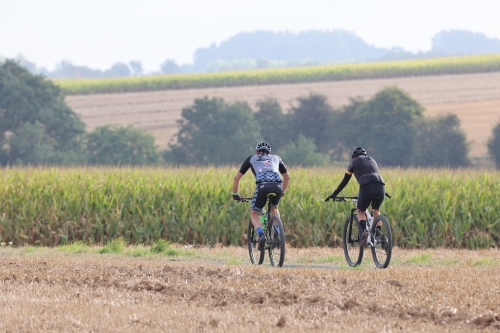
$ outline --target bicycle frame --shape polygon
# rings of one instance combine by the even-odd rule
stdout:
[[[359,230],[359,221],[355,223],[355,215],[357,208],[351,208],[351,214],[345,220],[343,232],[343,248],[347,263],[352,267],[359,265],[362,261],[364,248],[370,248],[375,265],[379,268],[387,268],[390,262],[392,254],[392,232],[387,218],[383,215],[378,215],[375,219],[373,216],[373,211],[365,210],[368,233],[368,237],[364,243],[361,242],[361,229],[357,235],[353,235],[353,227]],[[358,196],[353,197],[335,197],[333,201],[340,202],[345,202],[349,199],[352,203],[357,204],[358,200]],[[356,255],[356,249],[359,244],[359,253]],[[391,196],[386,193],[385,195],[390,198]],[[373,225],[377,223],[377,228]],[[379,251],[380,247],[383,250]]]
[[[371,233],[372,228],[373,218],[373,214],[369,212],[368,208],[365,212],[366,218],[367,228],[369,231],[368,237],[366,241],[366,245],[370,246],[374,246],[373,242],[372,241],[372,231]],[[354,218],[354,215],[357,214],[357,208],[355,207],[356,208],[351,208],[351,220],[355,219]],[[352,197],[351,200],[352,203],[357,204],[357,197]],[[352,231],[353,230],[349,230],[349,237],[351,237],[351,233]],[[351,229],[352,228],[352,224],[350,228]]]
[[[272,207],[270,198],[277,195],[273,193],[269,193],[267,196],[267,209],[264,207],[261,212],[259,216],[266,215],[266,224],[269,223],[269,222],[271,218],[271,211]],[[242,198],[242,202],[251,202],[253,198]]]

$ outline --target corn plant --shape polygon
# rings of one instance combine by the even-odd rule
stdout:
[[[0,238],[2,242],[50,246],[80,241],[86,244],[106,244],[121,237],[129,243],[156,245],[162,239],[172,243],[243,245],[249,220],[249,204],[231,201],[231,186],[237,167],[205,168],[190,167],[178,168],[101,168],[97,167],[41,168],[5,168],[0,175]],[[386,189],[394,198],[383,201],[382,212],[389,217],[396,246],[412,248],[444,247],[477,248],[496,246],[499,242],[500,220],[498,197],[500,173],[494,170],[408,169],[383,169],[382,174],[387,183]],[[343,177],[344,168],[299,168],[290,170],[293,178],[286,196],[279,205],[288,244],[296,247],[319,246],[340,246],[344,220],[352,205],[341,203],[324,202],[324,198],[329,195]],[[250,173],[242,179],[240,193],[244,196],[252,196],[255,184]],[[357,192],[357,185],[354,178],[341,194],[354,196]]]

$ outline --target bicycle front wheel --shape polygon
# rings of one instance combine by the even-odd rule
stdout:
[[[380,215],[375,218],[374,219],[372,228],[371,232],[374,239],[373,244],[375,244],[371,247],[372,255],[375,265],[379,268],[384,268],[384,269],[388,267],[391,259],[393,242],[392,238],[392,234],[389,223],[386,217],[382,215]],[[376,224],[380,224],[379,228]]]
[[[258,238],[256,234],[256,232],[252,223],[250,219],[247,234],[247,241],[249,253],[250,260],[252,264],[256,264],[260,265],[263,263],[265,255],[265,250],[260,251],[259,252],[257,248],[258,244]]]
[[[346,219],[344,224],[343,233],[343,248],[346,260],[349,266],[353,267],[357,266],[361,263],[363,258],[364,248],[359,243],[359,224],[356,215],[352,220],[350,214]]]
[[[269,247],[268,249],[270,261],[272,266],[282,267],[284,262],[285,256],[285,238],[283,225],[281,219],[277,216],[272,216],[269,222],[268,230],[269,238]]]

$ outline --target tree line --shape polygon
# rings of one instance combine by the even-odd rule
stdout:
[[[271,143],[274,153],[280,155],[287,164],[304,166],[327,165],[333,162],[346,161],[353,146],[363,146],[382,165],[390,166],[445,167],[469,166],[467,141],[457,116],[424,117],[424,108],[407,93],[395,87],[388,87],[367,100],[353,98],[347,105],[337,109],[328,104],[326,97],[314,93],[297,99],[296,105],[284,111],[276,99],[269,98],[258,101],[255,112],[246,102],[229,103],[219,98],[199,98],[183,109],[175,140],[165,151],[158,151],[152,135],[143,130],[126,127],[103,126],[86,133],[84,123],[65,103],[60,89],[41,75],[33,75],[13,61],[6,61],[0,68],[0,164],[5,165],[160,165],[166,163],[176,165],[222,165],[239,163],[254,152],[254,145],[263,139]],[[500,168],[500,122],[496,127],[488,144],[490,153]]]
[[[351,99],[349,104],[336,110],[329,104],[325,96],[312,93],[308,96],[298,98],[298,104],[285,113],[276,99],[259,100],[256,113],[245,103],[240,102],[229,104],[218,98],[207,98],[197,99],[192,106],[186,107],[182,112],[182,118],[178,123],[180,129],[177,135],[177,142],[170,145],[169,150],[164,153],[165,161],[176,164],[211,164],[218,165],[236,163],[253,153],[253,143],[262,140],[270,141],[274,152],[282,157],[285,163],[304,166],[325,165],[335,161],[346,161],[353,147],[362,146],[383,165],[407,167],[411,166],[424,167],[457,167],[469,165],[467,137],[460,127],[460,122],[456,114],[437,117],[424,117],[422,106],[407,93],[395,87],[389,87],[381,91],[369,100]]]

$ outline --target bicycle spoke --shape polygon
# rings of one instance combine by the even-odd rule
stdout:
[[[281,220],[276,216],[272,216],[269,226],[269,255],[270,261],[272,266],[276,266],[280,267],[283,265],[285,253],[285,246],[283,226]]]
[[[374,236],[375,244],[371,249],[374,262],[377,267],[382,268],[387,268],[390,262],[392,254],[392,235],[389,224],[387,220],[383,215],[379,215],[374,219],[373,223],[372,232]]]
[[[343,247],[346,260],[350,267],[354,267],[360,264],[362,260],[364,248],[359,244],[359,229],[356,216],[351,222],[351,216],[348,216],[345,221],[344,225],[343,234]]]

